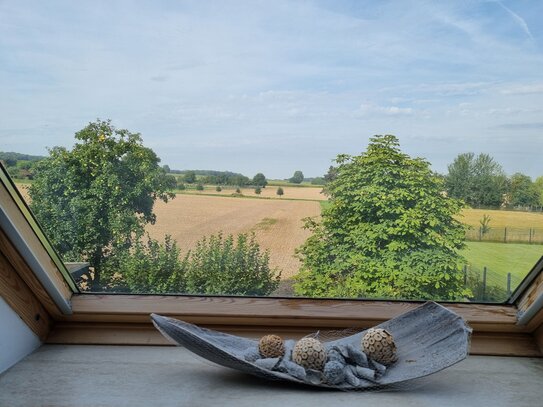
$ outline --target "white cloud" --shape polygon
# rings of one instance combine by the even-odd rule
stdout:
[[[530,84],[526,84],[512,85],[501,90],[500,93],[507,95],[520,95],[539,94],[543,94],[543,83],[534,83]]]
[[[415,113],[415,110],[409,107],[389,106],[381,106],[369,103],[361,104],[357,112],[360,115],[372,115],[377,114],[391,116],[396,116],[411,115]]]

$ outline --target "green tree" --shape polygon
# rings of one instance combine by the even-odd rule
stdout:
[[[258,173],[253,177],[252,184],[257,187],[261,187],[265,188],[267,184],[267,180],[263,173]]]
[[[202,191],[204,190],[204,186],[202,184],[198,183],[196,186],[196,190],[198,191]]]
[[[184,182],[188,183],[189,184],[193,184],[195,181],[196,183],[196,173],[193,171],[186,171],[184,175]]]
[[[175,187],[172,180],[159,165],[160,160],[152,150],[143,146],[140,134],[114,128],[109,121],[96,120],[75,134],[76,142],[72,150],[61,147],[55,147],[49,151],[49,156],[37,164],[35,179],[30,189],[31,207],[55,247],[66,261],[89,261],[95,272],[93,289],[101,290],[101,266],[105,259],[117,250],[126,249],[143,236],[145,224],[154,223],[156,218],[152,208],[156,199],[167,201],[176,196],[168,191]]]
[[[277,288],[281,273],[276,269],[271,269],[269,265],[269,255],[267,251],[262,253],[254,235],[239,234],[235,240],[231,234],[225,238],[220,233],[200,240],[191,254],[185,276],[187,292],[195,294],[224,294],[251,295],[268,295]]]
[[[538,192],[539,196],[539,205],[540,207],[543,206],[543,176],[539,176],[535,181],[534,183],[535,187]]]
[[[412,158],[401,152],[397,138],[391,135],[372,137],[367,151],[358,156],[338,155],[337,160],[337,176],[327,187],[331,205],[322,212],[321,220],[306,219],[306,227],[313,233],[297,252],[302,262],[302,269],[296,279],[295,290],[297,294],[313,296],[426,299],[440,299],[459,300],[470,293],[464,289],[460,268],[464,260],[458,253],[464,243],[465,227],[453,217],[462,209],[462,203],[443,194],[443,181],[430,170],[428,161],[418,158]]]
[[[295,171],[293,175],[289,180],[290,183],[294,183],[299,184],[303,182],[304,178],[303,172],[298,170],[299,171]]]
[[[451,197],[461,199],[471,206],[476,207],[488,206],[493,207],[498,207],[502,204],[504,194],[507,192],[508,184],[507,178],[500,164],[487,154],[480,154],[476,157],[474,153],[465,153],[457,156],[453,162],[448,167],[448,172],[445,182],[446,190]]]
[[[221,192],[222,190],[221,186],[216,186],[216,190],[217,192]]]
[[[510,180],[510,204],[515,207],[534,207],[539,205],[541,196],[540,192],[537,188],[537,185],[533,183],[530,177],[521,173],[515,173]]]
[[[260,187],[256,187],[255,190],[255,194],[260,195],[262,191]]]
[[[278,187],[277,191],[276,192],[277,195],[281,197],[283,194],[284,196],[284,191],[282,187]]]

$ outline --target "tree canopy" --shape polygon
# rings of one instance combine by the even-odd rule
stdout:
[[[460,267],[464,260],[457,252],[463,247],[465,227],[453,217],[463,208],[460,201],[446,196],[442,179],[431,171],[428,162],[419,158],[412,158],[401,152],[398,139],[391,135],[371,137],[367,150],[359,156],[339,155],[336,160],[335,176],[328,184],[326,189],[331,204],[322,213],[321,220],[307,219],[306,226],[313,234],[297,251],[303,265],[295,286],[296,294],[313,296],[422,299],[460,299],[469,294],[463,287]]]
[[[260,173],[257,173],[253,178],[252,183],[254,186],[259,187],[266,187],[266,186],[268,183],[266,178],[264,174]]]
[[[515,207],[535,207],[540,205],[541,192],[538,189],[537,184],[533,183],[530,177],[521,173],[516,173],[510,177],[510,204]]]
[[[475,207],[481,207],[485,206],[498,207],[503,203],[504,195],[507,191],[508,187],[508,180],[500,164],[495,161],[489,154],[480,154],[476,157],[474,153],[464,153],[457,156],[453,162],[448,167],[448,173],[445,184],[448,194],[452,197],[464,200],[469,205]]]
[[[293,175],[289,180],[290,183],[294,183],[298,184],[302,183],[304,179],[304,175],[303,172],[298,170],[299,171],[295,171]]]
[[[35,179],[30,189],[31,207],[54,245],[66,261],[89,261],[95,270],[94,287],[100,289],[100,268],[105,258],[118,249],[126,248],[143,235],[145,224],[156,222],[153,206],[156,199],[167,201],[175,196],[169,190],[175,186],[175,178],[167,175],[159,165],[160,160],[152,150],[143,146],[140,134],[123,129],[117,129],[108,121],[96,120],[74,135],[77,141],[72,150],[61,147],[54,147],[49,152],[49,156],[37,164]]]

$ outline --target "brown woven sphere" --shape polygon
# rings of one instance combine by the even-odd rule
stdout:
[[[378,328],[371,328],[366,332],[361,341],[361,345],[362,351],[368,355],[372,359],[384,365],[389,365],[393,363],[397,360],[396,347],[392,335],[386,330]]]
[[[292,357],[293,361],[298,364],[307,369],[323,370],[326,360],[326,352],[322,343],[316,339],[312,338],[303,338],[297,342],[293,350]]]
[[[283,356],[285,352],[285,349],[283,341],[281,337],[276,335],[266,335],[260,339],[259,344],[259,352],[263,358],[274,358]]]

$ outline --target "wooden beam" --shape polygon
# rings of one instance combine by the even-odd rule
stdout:
[[[0,227],[0,251],[11,264],[13,268],[52,317],[57,318],[62,317],[62,312],[54,302],[23,258],[5,234],[3,230]]]
[[[34,219],[26,203],[17,190],[6,177],[1,167],[0,170],[0,206],[12,224],[16,225],[18,234],[24,239],[25,244],[30,250],[44,269],[54,286],[66,301],[69,301],[74,291],[70,285],[73,282],[68,283],[61,271],[58,267],[63,267],[62,263],[58,266],[52,256],[56,257],[51,247],[47,248],[50,244]],[[77,290],[74,284],[73,289]],[[61,262],[58,258],[56,261]]]
[[[51,317],[32,291],[17,273],[14,268],[4,255],[0,252],[0,295],[41,340],[45,340],[50,330],[52,323]]]
[[[152,312],[181,319],[192,323],[212,325],[259,326],[282,326],[319,328],[323,327],[344,329],[370,327],[399,315],[421,304],[414,302],[303,299],[287,298],[211,297],[139,295],[117,295],[77,294],[72,297],[73,315],[60,317],[62,321],[84,322],[147,323]],[[469,304],[442,304],[462,316],[476,331],[487,332],[524,332],[525,328],[516,325],[516,307],[511,305]]]
[[[538,298],[540,303],[543,293],[543,272],[539,272],[537,276],[521,295],[517,303],[519,313],[523,314],[528,312],[533,315],[529,321],[525,323],[529,330],[534,331],[543,321],[543,307],[537,304]],[[535,310],[535,313],[531,312]]]
[[[539,327],[534,333],[534,338],[536,342],[541,353],[543,354],[543,324],[539,326]]]
[[[151,323],[126,324],[120,323],[88,323],[70,322],[56,324],[46,343],[57,344],[125,345],[172,345],[154,327]],[[477,355],[517,356],[540,357],[541,353],[532,335],[528,334],[488,333],[475,333],[472,337],[470,354]],[[273,333],[289,339],[298,339],[310,333],[315,333],[315,329],[300,327],[257,326],[210,325],[206,327],[233,334],[257,339],[266,334]]]

